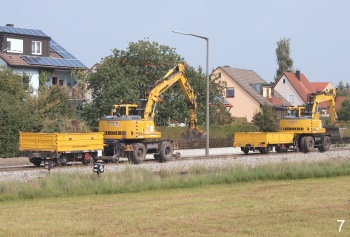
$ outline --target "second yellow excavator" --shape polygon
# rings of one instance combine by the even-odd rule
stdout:
[[[204,138],[206,134],[199,130],[197,122],[196,110],[197,106],[195,93],[189,83],[185,73],[185,66],[181,64],[177,64],[162,78],[156,81],[155,87],[149,92],[146,105],[144,109],[140,109],[138,104],[118,104],[113,106],[110,116],[102,117],[99,122],[99,131],[104,133],[105,144],[104,157],[110,157],[112,161],[117,162],[120,157],[127,157],[132,163],[137,164],[144,160],[147,154],[154,154],[154,157],[162,163],[172,158],[174,149],[172,141],[161,139],[161,133],[157,131],[154,123],[154,119],[156,106],[160,99],[160,95],[176,83],[178,82],[186,98],[189,114],[188,131],[181,136],[184,140],[191,141],[197,141]]]

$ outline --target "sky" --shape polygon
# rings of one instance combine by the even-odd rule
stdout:
[[[6,1],[0,16],[0,25],[13,24],[18,28],[40,29],[71,53],[89,68],[106,56],[111,55],[113,49],[126,50],[129,43],[145,39],[173,48],[193,67],[206,69],[206,40],[173,33],[172,30],[209,37],[209,72],[220,66],[252,70],[268,82],[273,82],[277,67],[276,54],[277,42],[283,38],[290,39],[291,55],[295,71],[300,70],[312,82],[332,82],[335,87],[340,81],[346,82],[350,80],[347,70],[349,66],[350,46],[350,0],[295,0],[291,1],[271,0],[179,0],[175,1],[159,0],[69,0],[30,0]]]

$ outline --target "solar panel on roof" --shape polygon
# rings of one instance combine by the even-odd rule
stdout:
[[[5,26],[0,26],[0,32],[11,33],[25,35],[35,36],[46,37],[50,37],[45,34],[45,33],[40,30],[31,29],[21,28]]]
[[[81,68],[86,68],[86,66],[76,59],[53,58],[49,57],[47,57],[33,56],[25,55],[20,56],[29,64],[32,65],[36,65],[55,66],[62,67],[62,66],[66,67]]]
[[[56,42],[55,41],[51,39],[50,42],[50,48],[56,52],[61,56],[66,59],[77,59],[65,49]]]

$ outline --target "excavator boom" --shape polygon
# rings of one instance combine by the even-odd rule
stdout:
[[[189,127],[187,131],[181,136],[183,140],[190,141],[196,141],[200,140],[204,138],[205,134],[199,130],[197,122],[196,110],[197,108],[196,97],[192,88],[189,83],[187,78],[185,75],[185,66],[181,64],[177,64],[175,67],[168,71],[168,73],[162,78],[156,81],[156,86],[150,91],[145,109],[143,120],[147,120],[154,119],[155,109],[156,104],[159,100],[159,96],[176,83],[180,83],[179,84],[184,94],[186,99],[189,112]]]

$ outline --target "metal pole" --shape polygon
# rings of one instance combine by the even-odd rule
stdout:
[[[171,31],[174,33],[185,35],[187,35],[200,38],[205,39],[207,43],[206,52],[206,144],[205,155],[208,156],[209,156],[209,38],[207,37],[202,36],[193,34],[180,32],[176,31]]]
[[[209,71],[208,73],[209,67],[209,38],[206,38],[207,43],[206,56],[206,146],[205,155],[208,156],[209,156]]]

